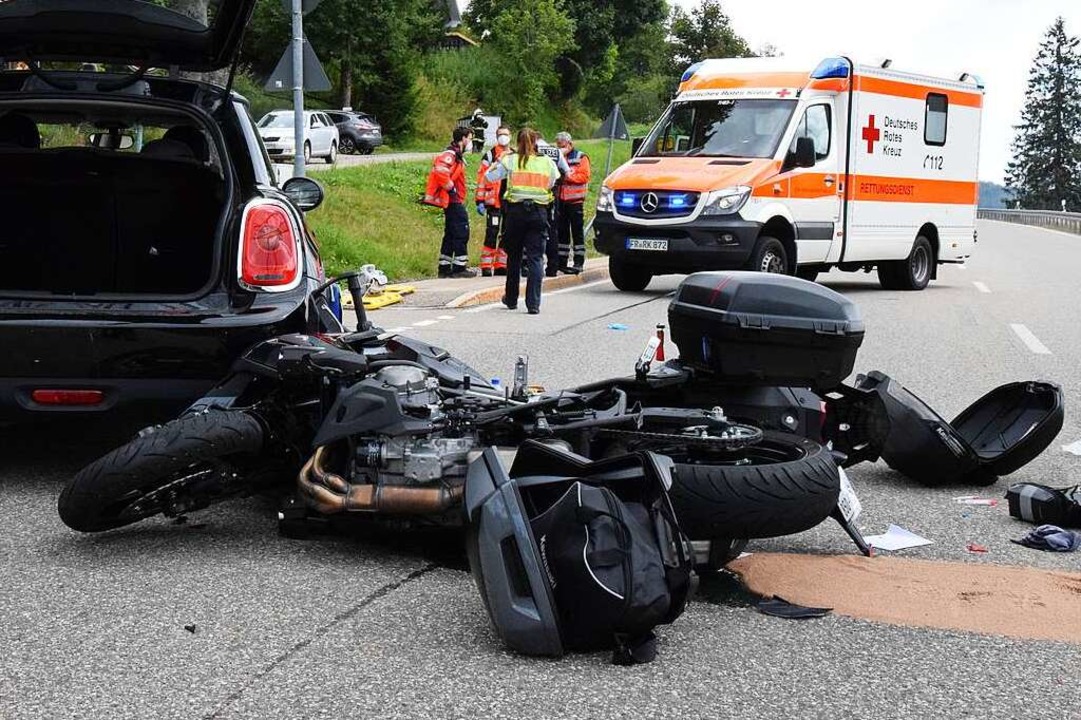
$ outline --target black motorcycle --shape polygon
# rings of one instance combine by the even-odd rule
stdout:
[[[275,490],[289,497],[290,507],[318,517],[352,513],[422,525],[453,525],[461,522],[461,495],[467,467],[488,446],[510,453],[528,438],[595,459],[648,450],[671,457],[676,484],[671,492],[686,533],[694,540],[710,541],[715,565],[737,553],[746,539],[802,532],[834,514],[856,539],[858,535],[837,507],[842,491],[839,455],[826,448],[820,431],[829,425],[821,397],[805,389],[738,386],[679,361],[655,362],[656,340],[637,362],[634,375],[548,393],[529,385],[527,362],[520,358],[512,387],[496,388],[483,375],[441,349],[412,338],[385,334],[367,322],[362,299],[374,277],[365,270],[333,279],[326,285],[347,280],[357,314],[358,332],[337,336],[286,335],[258,344],[237,361],[230,376],[176,420],[142,431],[135,439],[82,469],[64,488],[58,502],[60,517],[71,528],[86,532],[108,531],[159,514],[176,518],[234,497]]]

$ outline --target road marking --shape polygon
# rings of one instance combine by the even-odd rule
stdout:
[[[542,292],[542,298],[572,292],[574,292],[610,282],[606,279],[604,280],[599,280],[558,290],[546,292]],[[504,306],[501,302],[495,302],[465,309],[463,312],[471,314],[476,313],[483,312]]]
[[[1011,324],[1010,327],[1026,346],[1035,354],[1048,355],[1052,354],[1050,350],[1023,324]]]
[[[437,317],[437,319],[443,321],[455,320],[455,316],[451,315],[442,315]]]
[[[985,283],[977,281],[973,281],[973,284],[979,292],[987,294],[991,294],[991,290]]]
[[[421,320],[423,321],[418,321],[412,324],[413,327],[425,327],[433,325],[438,323],[438,320]]]
[[[959,264],[955,266],[956,268],[962,271],[967,271],[968,267],[964,264]]]

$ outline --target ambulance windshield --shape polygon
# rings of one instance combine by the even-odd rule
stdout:
[[[762,99],[741,99],[737,100],[693,100],[673,103],[643,145],[638,157],[683,156],[765,158],[773,157],[795,107],[796,100]]]

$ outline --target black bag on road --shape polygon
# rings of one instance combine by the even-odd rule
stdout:
[[[511,648],[526,654],[559,656],[568,651],[614,650],[613,663],[628,664],[651,661],[655,653],[654,626],[671,622],[683,612],[690,585],[691,559],[668,498],[671,480],[669,459],[648,452],[593,462],[567,451],[530,441],[520,447],[509,474],[492,448],[471,465],[466,483],[465,502],[469,526],[468,550],[471,568],[496,630]]]

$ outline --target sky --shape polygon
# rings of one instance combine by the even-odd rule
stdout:
[[[756,49],[768,43],[793,60],[806,60],[811,68],[823,57],[846,53],[860,63],[890,57],[893,68],[951,77],[967,72],[979,75],[986,84],[979,179],[1002,182],[1015,126],[1019,122],[1029,70],[1043,36],[1058,15],[1065,17],[1067,33],[1081,36],[1081,3],[1077,0],[898,0],[891,2],[868,2],[864,0],[724,0],[722,5],[735,30]],[[668,0],[689,9],[697,4],[697,0]]]

